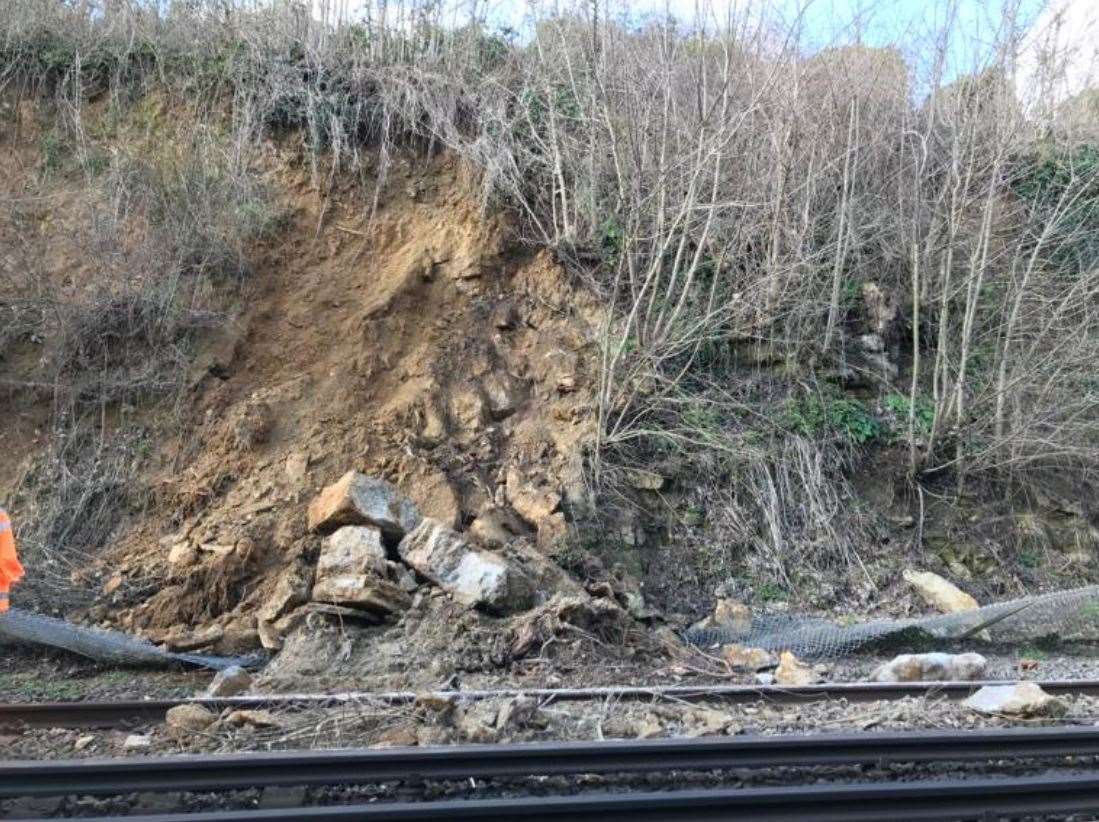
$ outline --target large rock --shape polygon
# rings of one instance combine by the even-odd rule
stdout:
[[[932,651],[932,653],[900,655],[877,668],[871,675],[871,681],[880,682],[956,681],[969,681],[981,679],[985,674],[987,660],[978,653],[950,654]]]
[[[968,707],[982,714],[1028,717],[1037,716],[1061,717],[1066,711],[1066,704],[1042,690],[1037,684],[1030,682],[1018,682],[1012,685],[992,685],[983,687],[967,699],[964,704]]]
[[[418,526],[401,541],[398,550],[402,559],[419,573],[451,594],[456,600],[470,607],[480,607],[496,613],[512,613],[527,609],[534,603],[533,583],[497,553],[472,548],[463,537],[441,523],[425,518]]]
[[[931,572],[908,569],[903,572],[903,577],[929,605],[944,614],[976,610],[979,606],[977,600],[942,577]]]
[[[325,539],[317,564],[316,573],[318,577],[341,575],[367,574],[372,573],[385,577],[387,570],[387,556],[380,529],[370,526],[346,526],[340,528]]]
[[[342,526],[355,525],[372,525],[394,539],[399,539],[416,527],[421,517],[415,505],[388,482],[351,471],[323,490],[308,507],[308,523],[310,530],[322,533],[331,533]]]
[[[341,574],[318,578],[313,588],[312,599],[318,602],[349,606],[380,613],[395,613],[407,609],[411,604],[411,598],[409,594],[393,583],[374,574]]]

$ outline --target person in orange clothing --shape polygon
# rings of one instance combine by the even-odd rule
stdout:
[[[9,594],[11,585],[18,582],[23,578],[24,570],[18,558],[10,519],[6,511],[0,508],[0,613],[6,612],[9,608]]]

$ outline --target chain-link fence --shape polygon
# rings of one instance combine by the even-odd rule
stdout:
[[[1051,642],[1099,640],[1099,584],[1075,589],[1031,596],[989,605],[966,612],[898,620],[883,619],[845,625],[818,618],[786,614],[754,614],[739,621],[688,630],[685,637],[693,645],[704,647],[733,643],[774,651],[789,650],[808,659],[836,659],[862,651],[884,650],[911,651],[973,641],[1007,646]]]

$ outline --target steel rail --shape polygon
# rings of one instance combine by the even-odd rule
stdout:
[[[379,803],[319,807],[206,812],[98,818],[96,822],[285,822],[304,818],[326,822],[350,822],[357,819],[372,822],[448,822],[452,820],[522,820],[526,822],[648,822],[702,822],[706,820],[751,820],[755,822],[839,822],[959,820],[1093,812],[1099,809],[1099,777],[1090,774],[963,780],[939,780],[904,783],[875,783],[608,794],[480,800],[451,800],[415,803]]]
[[[1012,685],[1013,679],[959,682],[877,683],[852,682],[790,687],[741,685],[617,687],[566,689],[516,689],[416,692],[347,692],[327,694],[312,693],[242,696],[226,698],[168,698],[109,702],[0,703],[0,727],[113,727],[129,723],[162,721],[168,709],[181,704],[198,704],[216,711],[238,708],[311,708],[366,704],[410,704],[426,694],[433,698],[460,701],[527,696],[550,702],[612,699],[619,700],[648,700],[666,698],[689,701],[711,699],[733,704],[746,704],[763,701],[779,704],[797,704],[838,699],[861,702],[917,697],[964,699],[984,685]],[[1099,680],[1049,680],[1035,682],[1049,694],[1099,696]]]
[[[577,774],[854,765],[890,762],[922,763],[956,761],[1099,756],[1099,727],[1080,726],[892,733],[864,733],[662,739],[600,742],[563,742],[448,746],[422,748],[363,749],[134,758],[18,761],[0,762],[0,798],[25,798],[66,795],[113,795],[139,792],[212,791],[267,787],[362,784],[398,780],[456,780]]]

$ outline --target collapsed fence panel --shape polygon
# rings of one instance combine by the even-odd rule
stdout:
[[[800,656],[813,659],[832,659],[870,650],[911,651],[932,643],[958,643],[973,640],[1005,645],[1039,642],[1043,640],[1072,641],[1099,640],[1099,584],[1075,589],[1041,594],[988,605],[971,611],[899,620],[883,619],[845,625],[814,617],[785,614],[753,614],[750,621],[689,629],[684,636],[688,642],[702,648],[733,643],[773,651],[791,651]]]

